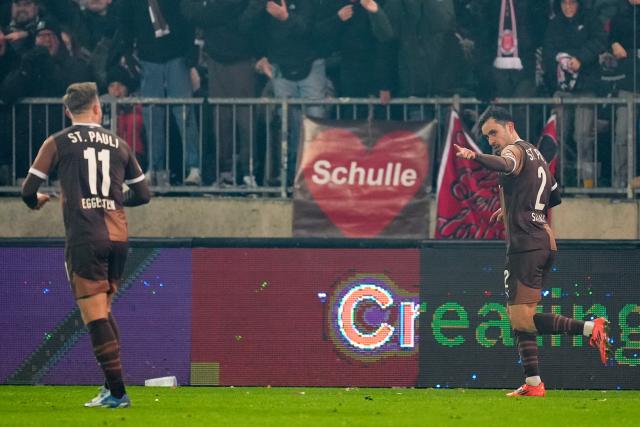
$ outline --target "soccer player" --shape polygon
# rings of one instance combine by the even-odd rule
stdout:
[[[65,229],[65,266],[74,296],[90,335],[94,354],[105,376],[105,385],[91,402],[84,403],[88,407],[100,407],[121,408],[130,406],[130,400],[126,393],[120,360],[119,332],[111,310],[111,302],[122,277],[128,249],[128,230],[123,206],[134,206],[149,203],[150,195],[145,177],[128,144],[114,134],[101,127],[102,111],[95,83],[76,83],[69,86],[63,99],[65,112],[72,122],[71,126],[47,138],[40,149],[22,188],[22,198],[29,208],[38,210],[50,200],[49,195],[37,191],[52,171],[57,170],[61,188],[61,200]],[[123,184],[128,184],[129,190],[123,190]]]
[[[599,350],[601,361],[606,364],[610,344],[608,338],[608,321],[604,318],[598,318],[592,321],[581,321],[554,314],[536,312],[537,303],[541,300],[541,288],[554,262],[557,249],[553,233],[547,222],[547,210],[561,203],[557,182],[549,171],[547,163],[541,154],[534,146],[520,138],[514,127],[513,117],[505,109],[493,107],[485,114],[480,123],[482,132],[494,150],[495,155],[479,154],[474,151],[455,145],[457,157],[476,161],[486,168],[500,172],[500,187],[501,207],[491,217],[492,221],[500,220],[504,222],[507,234],[507,254],[504,275],[507,310],[526,377],[525,384],[506,396],[545,396],[545,387],[539,375],[536,335],[558,334],[583,335],[590,337],[589,344]]]

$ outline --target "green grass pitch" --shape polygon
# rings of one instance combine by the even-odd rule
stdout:
[[[504,398],[505,390],[434,389],[366,388],[280,388],[186,387],[172,388],[129,387],[128,391],[132,401],[132,407],[125,409],[84,408],[81,404],[96,395],[97,387],[41,386],[0,386],[0,426],[152,426],[305,426],[422,426],[552,426],[573,427],[638,426],[640,422],[640,391],[548,391],[545,398]]]

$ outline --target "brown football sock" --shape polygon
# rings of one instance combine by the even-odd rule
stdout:
[[[109,312],[109,317],[108,319],[114,333],[118,342],[118,345],[120,345],[120,341],[119,330],[118,326],[111,312]],[[110,387],[105,377],[105,379],[104,386],[107,389],[111,388]]]
[[[537,313],[532,317],[537,330],[540,335],[558,334],[577,335],[582,335],[584,328],[585,321],[577,320],[556,314],[548,313]]]
[[[119,354],[119,343],[108,319],[101,318],[88,323],[87,326],[91,338],[94,354],[103,372],[112,395],[117,398],[121,398],[125,393],[125,388],[122,376],[122,371]]]
[[[516,339],[518,350],[521,360],[525,375],[527,377],[539,376],[538,361],[538,348],[535,334],[527,332],[515,330],[514,332]]]
[[[111,312],[110,311],[108,319],[112,329],[118,342],[118,344],[120,344],[120,340],[119,329],[115,319]]]

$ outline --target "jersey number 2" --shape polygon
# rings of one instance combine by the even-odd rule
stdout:
[[[547,179],[546,174],[544,168],[540,166],[537,171],[538,178],[541,178],[541,182],[537,195],[535,206],[535,210],[543,211],[545,204],[541,202],[541,198],[545,188]]]
[[[101,191],[103,196],[108,198],[110,185],[110,151],[105,149],[99,151],[97,155],[97,161],[96,159],[96,151],[94,147],[84,149],[84,157],[88,162],[88,175],[90,191],[94,195],[98,195],[97,186],[97,162],[101,163],[102,180]]]

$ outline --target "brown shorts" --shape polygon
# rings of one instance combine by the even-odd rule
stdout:
[[[541,291],[556,258],[556,251],[550,250],[536,250],[525,252],[508,254],[506,264],[504,275],[505,279],[505,292],[509,305],[533,303],[541,300]]]
[[[67,274],[75,299],[81,299],[101,293],[115,293],[123,274],[128,251],[128,242],[97,241],[65,247],[65,266]]]

